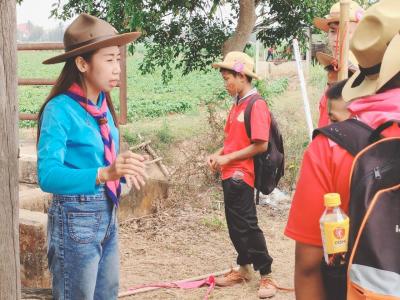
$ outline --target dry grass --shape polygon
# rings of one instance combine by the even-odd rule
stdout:
[[[121,290],[125,291],[132,285],[165,281],[174,281],[223,270],[235,264],[236,254],[230,241],[224,218],[222,192],[217,179],[206,169],[204,162],[205,156],[221,144],[221,123],[226,113],[215,109],[208,115],[196,116],[191,121],[185,120],[191,124],[203,124],[192,138],[168,145],[164,154],[171,163],[173,173],[171,190],[168,207],[157,214],[122,226],[120,231],[121,249]],[[297,84],[297,78],[290,78],[290,86],[285,94],[275,99],[272,110],[284,135],[286,154],[286,175],[280,185],[287,191],[294,187],[303,152],[308,143],[301,93]],[[293,287],[294,253],[294,242],[286,238],[283,234],[290,202],[282,203],[276,208],[258,206],[259,223],[264,232],[270,253],[274,259],[273,274],[281,286]],[[226,288],[218,288],[213,291],[212,299],[257,299],[257,275],[254,280],[247,284]],[[192,290],[167,290],[163,289],[125,298],[127,299],[202,299],[207,288]],[[323,85],[319,80],[323,74],[318,69],[309,76],[312,83],[308,88],[313,117],[316,122],[318,114],[318,102]],[[294,294],[281,292],[273,299],[280,300],[294,299]],[[173,117],[169,117],[172,129],[177,121]]]
[[[193,207],[192,203],[181,203],[181,207],[166,210],[154,218],[143,219],[136,224],[132,224],[121,228],[120,233],[122,263],[121,268],[121,290],[125,291],[132,285],[165,281],[174,281],[223,270],[235,264],[236,255],[228,236],[226,226],[217,226],[213,223],[207,223],[206,220],[214,219],[219,221],[215,224],[224,223],[223,210],[213,209],[213,191],[207,191],[201,195],[193,197],[193,201],[201,201],[202,208]],[[288,287],[293,286],[293,242],[283,236],[282,232],[285,224],[286,212],[265,207],[258,207],[258,213],[261,227],[264,231],[270,253],[274,257],[273,272],[280,285]],[[255,275],[253,281],[247,284],[228,288],[217,288],[213,293],[212,299],[256,299],[258,275]],[[197,290],[159,290],[125,298],[127,299],[202,299],[206,290],[205,287]],[[275,299],[282,300],[294,299],[293,293],[279,293]]]
[[[301,164],[303,153],[309,142],[308,134],[302,98],[297,76],[289,79],[290,84],[287,92],[274,101],[272,111],[277,120],[280,129],[284,139],[285,159],[285,175],[280,183],[280,187],[288,191],[294,189],[297,179],[298,172]],[[320,79],[324,77],[324,71],[317,67],[311,70],[309,82],[307,89],[313,121],[314,127],[316,126],[318,117],[318,105],[325,82],[321,83]]]

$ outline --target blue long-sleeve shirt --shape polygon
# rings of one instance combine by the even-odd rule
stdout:
[[[95,194],[98,190],[100,186],[96,184],[97,168],[105,166],[104,153],[104,145],[100,133],[99,126],[94,118],[78,103],[67,95],[62,94],[53,98],[46,106],[43,113],[37,154],[38,158],[37,162],[39,185],[43,191],[55,194]],[[116,128],[110,111],[108,109],[107,114],[108,122],[115,146],[118,154],[119,138],[118,129]],[[100,94],[97,105],[100,106],[103,100],[102,94]]]

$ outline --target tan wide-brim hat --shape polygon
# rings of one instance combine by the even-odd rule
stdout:
[[[64,45],[65,51],[64,53],[43,61],[43,64],[54,64],[63,62],[69,58],[74,57],[89,52],[103,48],[113,46],[121,46],[129,43],[137,39],[142,34],[139,32],[133,32],[121,34],[118,34],[117,30],[107,22],[96,17],[84,13],[80,15],[69,25],[64,34]]]
[[[331,7],[330,12],[328,15],[323,18],[319,17],[314,18],[313,23],[315,27],[325,32],[329,32],[329,24],[339,22],[340,20],[340,2],[337,2]],[[364,13],[364,9],[357,3],[354,1],[350,1],[350,13],[349,11],[350,22],[354,22],[358,23],[361,19]]]
[[[212,64],[212,67],[217,68],[222,68],[234,71],[238,73],[241,73],[251,77],[257,80],[260,80],[260,78],[257,74],[253,72],[254,66],[254,61],[251,57],[246,54],[242,52],[236,51],[232,51],[227,54],[222,62]]]
[[[331,65],[333,66],[338,64],[338,61],[331,55],[321,52],[316,52],[316,57],[318,61],[324,68]],[[352,52],[350,50],[349,54],[348,69],[354,73],[358,70],[358,63],[356,58]]]
[[[348,81],[344,87],[342,94],[345,101],[349,101],[366,96],[373,95],[378,91],[400,71],[400,58],[399,54],[400,44],[400,0],[382,0],[369,8],[355,31],[350,43],[351,50],[357,58],[360,70],[355,73]]]

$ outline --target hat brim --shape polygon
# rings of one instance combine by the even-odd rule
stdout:
[[[331,55],[321,52],[316,52],[316,57],[319,63],[324,67],[326,67],[333,64],[336,61],[334,57]],[[358,63],[354,55],[350,50],[349,53],[349,64],[348,66],[349,70],[353,73],[358,70]]]
[[[335,17],[330,18],[326,18],[316,17],[315,19],[314,17],[313,23],[315,27],[325,32],[328,32],[329,30],[329,24],[332,23],[339,22],[339,18]]]
[[[121,46],[129,43],[135,40],[140,37],[141,33],[139,32],[131,32],[129,33],[120,34],[112,37],[108,37],[103,40],[98,41],[72,50],[43,61],[43,64],[54,64],[63,62],[69,58],[77,56],[81,54],[96,50],[107,47],[114,46]]]
[[[391,41],[386,50],[384,56],[382,60],[381,69],[379,76],[377,90],[381,89],[384,85],[400,72],[400,61],[398,52],[400,48],[400,34],[396,34]]]
[[[225,63],[221,62],[219,63],[213,63],[212,66],[214,68],[219,69],[221,68],[230,70],[235,71],[232,66],[232,65]],[[261,77],[260,77],[255,73],[251,71],[243,70],[243,72],[244,74],[253,78],[256,80],[261,80]]]
[[[398,58],[398,50],[400,47],[400,34],[397,34],[391,41],[385,52],[382,60],[380,72],[378,75],[371,77],[366,76],[362,82],[358,85],[353,87],[353,84],[358,76],[360,75],[360,71],[357,71],[348,81],[344,87],[342,93],[343,99],[347,102],[359,98],[376,94],[381,88],[395,76],[400,72],[400,61]]]
[[[361,73],[359,70],[349,78],[342,91],[342,97],[345,102],[348,102],[360,98],[372,95],[374,95],[376,92],[378,84],[378,76],[370,77],[366,76],[360,84],[355,85],[356,78],[357,79]]]
[[[332,56],[322,52],[317,52],[316,55],[316,57],[318,61],[322,66],[326,67],[330,65],[332,65],[335,60],[336,59]]]

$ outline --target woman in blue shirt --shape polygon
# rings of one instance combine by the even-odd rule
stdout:
[[[119,145],[118,123],[109,92],[118,84],[120,72],[119,58],[120,58],[119,46],[132,42],[139,37],[140,33],[136,32],[120,34],[107,22],[83,13],[71,23],[64,35],[65,53],[44,61],[45,64],[66,62],[55,85],[39,113],[38,134],[38,170],[39,184],[42,190],[53,194],[53,200],[48,211],[48,256],[49,268],[52,275],[53,295],[55,299],[118,299],[119,274],[118,226],[116,215],[121,189],[120,180],[123,176],[129,184],[133,184],[138,189],[145,184],[146,175],[145,164],[145,157],[128,151],[118,155]]]

